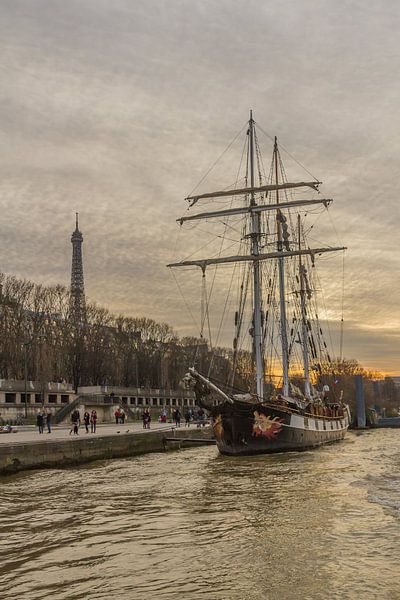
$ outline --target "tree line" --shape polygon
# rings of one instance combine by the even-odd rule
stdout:
[[[76,314],[69,290],[61,285],[45,286],[0,273],[0,377],[4,379],[72,382],[75,388],[81,385],[103,385],[129,387],[177,389],[189,366],[193,365],[206,375],[212,368],[213,379],[223,385],[228,380],[239,390],[254,391],[254,368],[251,353],[223,348],[210,348],[207,340],[194,337],[179,337],[170,325],[144,317],[137,318],[114,314],[93,302],[86,302],[84,314]],[[381,401],[394,408],[399,400],[398,391],[392,380],[386,380],[377,387],[374,381],[383,377],[380,373],[365,370],[355,359],[336,359],[322,364],[314,382],[319,386],[328,383],[335,392],[344,391],[345,400],[353,401],[355,394],[354,374],[364,375],[366,401],[370,404]]]
[[[4,379],[72,382],[75,388],[81,385],[103,385],[131,387],[176,389],[189,366],[195,365],[207,373],[212,365],[215,376],[222,381],[228,379],[232,363],[232,352],[223,348],[210,348],[206,340],[193,337],[179,337],[170,325],[144,317],[136,318],[113,314],[105,308],[86,301],[84,314],[76,314],[69,290],[61,285],[45,286],[0,273],[0,377]],[[241,387],[248,386],[250,361],[245,353],[239,354],[239,368],[235,383]]]
[[[322,374],[318,377],[320,385],[327,383],[338,397],[343,392],[343,399],[350,404],[353,412],[355,408],[355,400],[356,388],[355,375],[361,375],[363,379],[364,396],[366,405],[371,408],[375,406],[380,407],[384,407],[388,410],[387,414],[396,415],[400,402],[400,393],[392,378],[383,376],[379,371],[366,369],[355,359],[340,359],[336,358],[329,363],[325,362],[322,366]]]

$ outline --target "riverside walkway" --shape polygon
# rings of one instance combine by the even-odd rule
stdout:
[[[79,440],[83,437],[106,436],[123,435],[127,433],[150,433],[153,431],[171,431],[175,429],[174,423],[151,423],[151,430],[143,429],[142,421],[126,422],[124,424],[99,424],[95,434],[90,433],[86,433],[84,425],[80,426],[78,435],[70,434],[71,427],[64,425],[54,425],[50,434],[48,434],[46,424],[44,434],[39,434],[37,426],[13,426],[17,433],[6,433],[0,434],[0,444],[5,444],[7,445],[16,443],[37,442],[43,443],[49,441],[71,439]],[[190,428],[184,427],[177,428],[178,431],[192,431],[197,427],[192,424]]]
[[[95,434],[86,433],[84,425],[80,427],[78,435],[70,434],[70,427],[60,426],[54,427],[51,433],[39,434],[37,428],[21,426],[17,433],[0,433],[0,476],[29,469],[42,468],[57,468],[85,463],[90,461],[132,456],[152,452],[158,452],[212,442],[213,436],[212,430],[209,426],[198,428],[195,424],[188,427],[176,428],[174,424],[154,423],[151,429],[143,429],[142,422],[127,422],[123,425],[119,424],[99,425]]]

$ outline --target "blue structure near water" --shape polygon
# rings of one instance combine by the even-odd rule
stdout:
[[[356,419],[356,424],[358,428],[366,428],[366,416],[365,403],[363,381],[363,375],[355,375],[356,391],[356,408],[357,412]]]

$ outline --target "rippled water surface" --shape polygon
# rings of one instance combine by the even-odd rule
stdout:
[[[214,446],[105,462],[74,469],[37,471],[0,479],[0,596],[2,600],[149,599],[190,600],[207,598],[211,600],[320,599],[400,599],[399,567],[400,557],[400,430],[377,430],[360,434],[349,433],[344,442],[308,452],[245,458],[222,458]]]

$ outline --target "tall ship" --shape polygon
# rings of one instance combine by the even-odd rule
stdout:
[[[269,169],[265,169],[260,149],[258,130],[251,111],[245,130],[241,164],[235,183],[222,190],[188,195],[188,211],[177,221],[181,227],[189,226],[191,244],[194,229],[209,234],[212,227],[221,243],[208,259],[191,255],[187,259],[167,265],[172,269],[197,270],[201,279],[201,340],[207,327],[211,337],[210,318],[211,293],[221,279],[221,289],[227,292],[227,299],[218,301],[223,307],[219,332],[234,296],[235,310],[232,314],[233,342],[229,357],[230,371],[223,380],[213,373],[213,359],[204,373],[199,364],[188,365],[188,372],[184,379],[195,391],[197,404],[209,411],[219,451],[227,455],[247,455],[307,449],[343,439],[349,426],[350,414],[339,389],[327,383],[327,375],[333,375],[333,364],[323,330],[325,324],[319,315],[318,300],[321,290],[315,264],[329,253],[342,252],[347,248],[318,243],[314,227],[327,212],[332,200],[320,197],[321,182],[308,173],[305,181],[288,181],[277,138],[272,138],[272,158]]]

